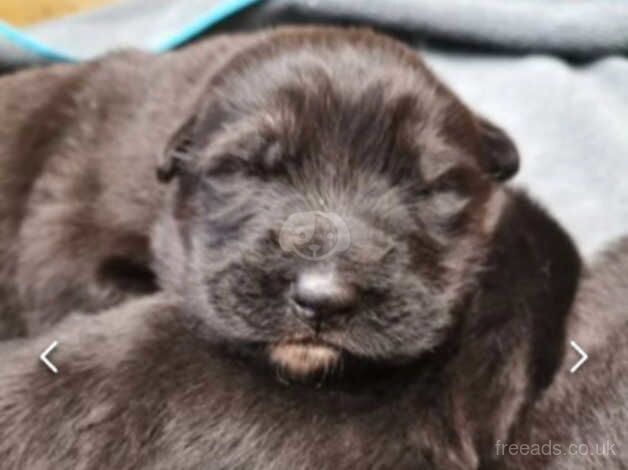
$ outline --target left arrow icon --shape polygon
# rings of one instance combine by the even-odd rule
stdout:
[[[58,341],[53,341],[41,354],[39,357],[42,362],[54,373],[58,373],[58,369],[57,368],[47,357],[57,346],[58,345]]]

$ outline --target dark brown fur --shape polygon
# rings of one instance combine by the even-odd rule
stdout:
[[[84,302],[67,303],[87,286],[100,292],[103,283],[86,284],[81,274],[107,273],[123,287],[146,266],[148,228],[154,224],[152,267],[165,293],[123,304],[96,316],[74,315],[42,337],[4,343],[0,378],[0,461],[9,468],[142,468],[277,469],[310,468],[471,469],[495,463],[494,441],[507,439],[551,381],[562,360],[565,323],[579,278],[580,259],[571,241],[557,223],[527,197],[501,184],[517,170],[518,156],[511,141],[499,128],[476,116],[430,73],[413,51],[391,40],[364,30],[280,29],[244,39],[213,68],[199,72],[211,59],[212,43],[162,59],[113,57],[95,65],[98,79],[76,71],[85,86],[99,85],[86,99],[122,103],[92,120],[82,107],[76,127],[110,123],[109,132],[89,134],[104,147],[93,157],[82,148],[50,172],[33,172],[53,186],[37,197],[27,182],[6,210],[15,210],[27,194],[33,209],[16,213],[20,244],[6,255],[19,274],[21,252],[42,241],[34,233],[46,233],[48,214],[29,233],[27,219],[41,212],[60,185],[79,192],[60,192],[61,206],[89,215],[88,231],[71,232],[81,219],[58,219],[60,239],[39,249],[51,260],[25,256],[28,276],[17,277],[22,299],[39,308],[52,305],[54,314],[39,309],[32,323],[41,326],[63,315],[69,307],[116,302],[125,296],[86,296]],[[308,260],[284,249],[280,229],[294,212],[325,211],[339,214],[353,237],[347,250],[324,260]],[[295,306],[293,291],[300,275],[313,269],[333,272],[351,294],[333,314],[302,315],[309,307]],[[303,352],[314,346],[333,353],[334,362],[301,370],[292,363],[277,363],[276,348],[297,343]],[[60,374],[53,377],[34,359],[53,338],[60,342],[54,357]],[[152,153],[160,157],[159,177],[171,184],[158,188],[150,175]],[[134,78],[129,92],[102,79],[110,74]],[[61,252],[71,239],[73,252],[91,242],[88,259]],[[139,236],[141,243],[120,242],[113,234],[119,220],[124,234]],[[55,286],[56,276],[66,276],[71,295]],[[154,95],[146,92],[158,70],[162,81]],[[94,159],[95,171],[64,176],[63,172],[89,167]],[[33,286],[24,283],[29,276],[41,280]],[[129,160],[138,167],[120,167]]]
[[[129,303],[94,317],[75,315],[41,338],[4,343],[0,373],[0,456],[5,468],[115,468],[212,469],[257,468],[272,469],[311,468],[472,469],[494,459],[494,442],[507,439],[510,430],[552,375],[552,370],[538,376],[538,385],[532,377],[558,354],[543,335],[561,336],[562,323],[574,282],[559,275],[567,258],[577,270],[577,258],[566,252],[564,235],[525,199],[516,198],[502,222],[499,236],[503,253],[492,255],[493,266],[483,279],[484,294],[480,294],[448,347],[405,366],[368,370],[361,376],[328,382],[320,387],[282,384],[270,370],[192,337],[179,319],[183,313],[176,300],[159,297]],[[53,377],[35,358],[54,339],[61,343],[51,357],[61,372]],[[534,326],[538,318],[548,322],[547,313],[559,312],[546,327]],[[520,218],[518,204],[524,204],[526,217]],[[522,266],[528,273],[524,279],[519,274]],[[555,305],[555,310],[544,310],[544,305]],[[531,233],[542,228],[542,236]]]
[[[86,65],[60,65],[21,72],[0,78],[0,103],[3,109],[0,119],[0,285],[1,299],[0,338],[38,333],[74,309],[95,309],[115,304],[125,298],[156,290],[154,276],[150,270],[149,233],[164,194],[155,177],[156,160],[171,134],[199,95],[196,89],[229,54],[247,40],[234,37],[216,39],[182,53],[156,57],[138,52],[121,52]]]
[[[535,404],[529,418],[517,426],[510,439],[503,444],[521,444],[545,446],[542,454],[514,455],[507,457],[499,468],[519,469],[584,470],[592,469],[621,470],[628,468],[628,312],[625,304],[628,299],[628,237],[610,246],[592,265],[584,275],[564,339],[564,346],[567,351],[552,383],[540,401]],[[573,340],[588,353],[589,359],[573,375],[569,370],[581,358],[568,344]]]

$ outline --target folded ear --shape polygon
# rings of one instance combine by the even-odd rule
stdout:
[[[481,140],[482,157],[481,164],[488,173],[497,181],[504,181],[509,179],[516,174],[519,168],[519,153],[514,143],[505,131],[490,122],[484,118],[480,117],[477,119]]]
[[[196,139],[195,132],[197,121],[197,115],[194,113],[191,117],[186,120],[170,139],[163,152],[159,155],[157,165],[157,178],[162,182],[168,182],[178,175],[181,171],[189,162],[195,158],[196,150]]]

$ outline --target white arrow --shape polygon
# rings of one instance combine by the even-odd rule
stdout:
[[[58,373],[58,369],[57,368],[47,357],[47,355],[51,353],[56,346],[58,345],[58,341],[53,341],[53,343],[49,345],[39,357],[42,362],[54,373]]]
[[[579,360],[570,370],[571,373],[574,373],[587,361],[588,357],[587,353],[574,341],[570,341],[571,346],[579,353],[581,357]]]

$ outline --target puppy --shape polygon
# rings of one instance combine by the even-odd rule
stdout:
[[[166,184],[153,228],[153,270],[164,293],[123,304],[93,318],[77,314],[42,337],[5,344],[0,372],[0,459],[7,468],[251,468],[268,469],[317,468],[472,469],[496,463],[494,443],[507,438],[552,380],[563,356],[565,325],[579,277],[580,259],[569,237],[553,219],[521,193],[502,186],[518,167],[517,150],[502,130],[474,114],[437,80],[412,50],[388,38],[363,30],[324,28],[288,28],[261,33],[209,74],[159,159],[158,176]],[[34,359],[53,338],[60,344],[52,357],[60,372],[53,377]]]
[[[155,278],[150,268],[149,233],[161,204],[163,189],[155,177],[156,157],[198,96],[197,87],[236,49],[250,39],[235,35],[228,38],[219,37],[181,53],[157,57],[134,51],[116,53],[92,63],[77,65],[59,65],[17,73],[0,78],[0,104],[4,111],[0,117],[0,338],[39,333],[73,309],[96,309],[115,304],[126,298],[156,291]]]

